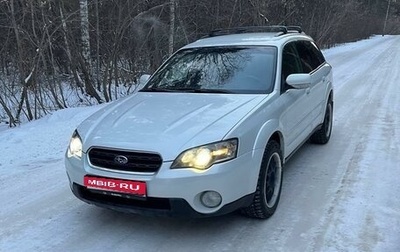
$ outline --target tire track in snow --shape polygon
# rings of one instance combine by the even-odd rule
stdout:
[[[391,142],[394,136],[393,128],[389,126],[391,133],[379,137],[375,136],[377,132],[382,131],[381,127],[376,127],[376,122],[386,124],[382,114],[390,117],[391,113],[381,113],[392,106],[387,102],[396,101],[398,106],[398,99],[389,98],[392,89],[397,88],[395,78],[400,79],[400,73],[392,69],[396,69],[393,64],[398,65],[400,55],[399,51],[392,50],[400,43],[398,36],[386,50],[381,52],[380,56],[375,55],[371,57],[379,60],[370,60],[367,70],[356,75],[351,82],[344,83],[336,97],[339,102],[337,106],[339,112],[337,129],[354,128],[347,134],[348,146],[345,153],[351,153],[351,157],[344,156],[341,161],[342,165],[348,164],[338,189],[327,212],[326,218],[323,220],[320,233],[314,239],[313,251],[333,251],[351,249],[365,251],[374,251],[380,243],[385,243],[384,233],[388,233],[376,224],[376,216],[372,211],[370,206],[366,203],[365,207],[356,207],[358,212],[355,216],[349,208],[355,204],[354,195],[359,193],[357,190],[374,185],[365,185],[364,175],[370,168],[364,161],[374,153],[370,150],[372,140],[379,138],[386,142]],[[356,240],[346,229],[346,225],[355,227],[360,230],[353,230],[349,232],[359,232]],[[349,219],[344,219],[347,214],[352,214],[355,220],[363,223],[346,223]],[[350,103],[352,94],[355,94],[354,100],[361,103]]]

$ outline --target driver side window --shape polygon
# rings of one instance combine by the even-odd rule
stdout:
[[[286,79],[290,74],[297,73],[302,73],[303,71],[301,62],[294,42],[293,42],[286,45],[283,50],[282,60],[281,83],[281,93],[284,93],[289,87],[287,83],[286,84]]]

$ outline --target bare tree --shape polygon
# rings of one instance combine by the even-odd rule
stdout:
[[[86,92],[93,97],[101,104],[102,100],[94,87],[92,83],[92,62],[90,52],[90,40],[89,25],[89,21],[88,0],[79,0],[80,5],[81,29],[82,57],[80,60],[82,70],[84,77]]]
[[[302,26],[306,33],[311,35],[323,46],[328,47],[338,43],[356,40],[381,33],[384,25],[384,33],[400,33],[400,1],[388,0],[247,0],[243,1],[221,0],[152,0],[125,0],[111,1],[89,0],[70,1],[10,0],[0,2],[0,73],[0,118],[9,118],[10,125],[14,125],[19,121],[32,120],[54,110],[79,104],[91,104],[116,99],[135,90],[135,82],[142,73],[152,73],[176,49],[207,34],[214,29],[238,26],[287,24]],[[73,90],[76,101],[70,101],[66,90]]]
[[[10,0],[10,5],[11,19],[13,30],[14,28],[15,37],[17,45],[18,63],[18,68],[20,76],[20,82],[22,86],[22,92],[20,100],[15,118],[16,121],[19,121],[23,106],[25,101],[29,121],[33,119],[33,118],[28,97],[28,88],[30,84],[33,80],[34,73],[35,69],[33,65],[28,75],[23,64],[26,61],[23,54],[24,50],[20,37],[19,32],[20,34],[19,28],[16,21],[16,15],[14,5],[14,0]]]
[[[177,0],[170,0],[170,26],[169,43],[169,49],[168,54],[171,55],[172,55],[174,49],[175,23],[175,15],[176,17],[175,9],[177,2]]]

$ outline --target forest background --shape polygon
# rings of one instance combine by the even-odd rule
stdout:
[[[196,0],[51,0],[0,0],[0,124],[5,123],[12,127],[22,122],[37,119],[53,111],[69,107],[84,106],[112,101],[136,91],[139,77],[145,73],[151,73],[178,48],[208,34],[214,29],[244,26],[277,25],[300,25],[305,32],[313,37],[322,48],[332,47],[338,44],[367,38],[373,35],[400,34],[400,0]]]

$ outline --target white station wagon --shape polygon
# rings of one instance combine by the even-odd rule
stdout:
[[[314,41],[302,31],[300,27],[271,26],[240,28],[214,31],[208,36],[181,48],[162,65],[146,82],[140,91],[128,97],[112,103],[85,120],[74,132],[67,151],[65,163],[71,189],[78,198],[90,204],[126,212],[157,215],[198,217],[219,215],[239,210],[247,216],[265,219],[275,213],[280,197],[284,164],[297,149],[308,140],[318,144],[326,144],[331,137],[333,109],[332,70]]]

